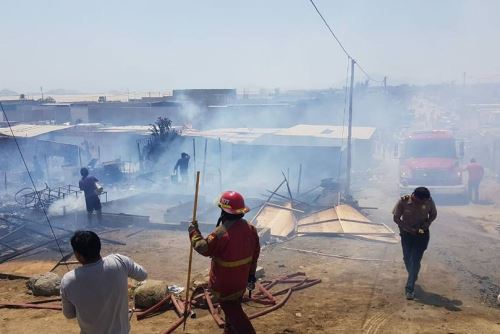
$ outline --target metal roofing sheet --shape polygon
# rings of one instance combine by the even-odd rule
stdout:
[[[221,129],[217,129],[201,131],[193,129],[186,129],[182,131],[182,135],[192,137],[201,137],[213,139],[217,139],[219,138],[223,141],[235,144],[242,143],[252,143],[256,139],[265,134],[272,133],[280,129],[266,128],[223,128]]]
[[[199,137],[214,139],[220,138],[223,141],[236,144],[275,145],[286,146],[337,146],[342,143],[338,140],[347,139],[347,127],[323,125],[306,125],[302,124],[289,128],[225,128],[201,131],[193,129],[187,129],[182,131],[182,136]],[[365,140],[370,139],[375,131],[375,128],[367,127],[353,127],[352,134],[352,139]]]
[[[93,132],[118,133],[126,133],[144,135],[148,135],[151,133],[150,128],[151,130],[151,126],[144,126],[135,125],[131,126],[121,126],[103,127],[99,128]]]
[[[281,136],[306,136],[322,138],[337,139],[346,139],[348,134],[348,128],[345,126],[323,125],[312,125],[300,124],[289,128],[283,129],[279,131],[274,133],[274,135]],[[352,127],[352,139],[358,139],[365,140],[370,139],[375,131],[375,128],[371,127]]]
[[[21,124],[16,125],[12,126],[12,130],[17,138],[18,137],[30,138],[56,131],[67,129],[73,127],[70,125],[55,125]],[[12,137],[12,133],[10,127],[4,127],[0,129],[0,136]]]

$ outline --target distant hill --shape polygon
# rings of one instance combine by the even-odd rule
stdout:
[[[0,90],[0,96],[16,96],[20,94],[16,92],[8,89],[4,89]]]
[[[44,93],[44,94],[59,95],[76,95],[80,94],[80,92],[75,90],[61,89],[53,89],[45,92]]]

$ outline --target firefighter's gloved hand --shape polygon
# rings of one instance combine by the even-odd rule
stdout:
[[[191,222],[188,228],[188,232],[191,234],[192,232],[197,231],[199,232],[199,229],[197,220]]]
[[[255,289],[256,278],[255,275],[249,275],[247,284],[247,288],[250,292],[251,291]]]

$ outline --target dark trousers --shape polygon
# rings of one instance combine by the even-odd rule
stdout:
[[[241,304],[241,300],[236,300],[232,301],[223,301],[219,303],[225,315],[225,321],[224,334],[255,334],[255,330],[252,325],[248,317],[243,310]]]
[[[413,235],[407,232],[401,231],[400,235],[403,252],[403,257],[406,269],[408,273],[408,277],[406,285],[406,292],[413,292],[414,290],[415,283],[417,280],[419,271],[421,266],[420,263],[422,259],[424,252],[427,248],[430,238],[428,230],[422,235]]]
[[[479,202],[479,186],[480,182],[468,182],[468,192],[469,200],[472,202]]]

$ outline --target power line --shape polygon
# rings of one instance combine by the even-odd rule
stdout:
[[[45,207],[44,203],[42,202],[40,194],[37,189],[35,183],[31,174],[28,167],[21,149],[13,130],[10,122],[3,106],[2,102],[0,102],[0,106],[2,110],[5,119],[9,127],[11,133],[16,145],[21,157],[22,161],[27,172],[32,185],[36,195],[38,197],[38,201],[41,205],[43,213],[50,228],[52,234],[56,243],[62,259],[64,255],[60,246],[59,241],[57,238],[49,218],[47,213]],[[69,272],[69,268],[67,264],[66,266]]]
[[[365,75],[368,79],[368,80],[379,83],[383,83],[385,81],[383,80],[377,80],[372,78],[363,68],[358,62],[355,62],[355,64]]]
[[[354,60],[355,64],[365,75],[370,81],[381,83],[384,81],[382,80],[376,80],[371,77],[364,69],[355,59],[355,58],[351,56],[334,32],[314,2],[314,0],[309,0],[312,5],[330,32],[348,58]]]
[[[353,59],[351,56],[347,51],[335,34],[330,26],[317,7],[313,0],[309,0],[315,9],[318,14],[321,18],[329,30],[332,35],[338,43],[339,45],[347,56],[348,58]]]

